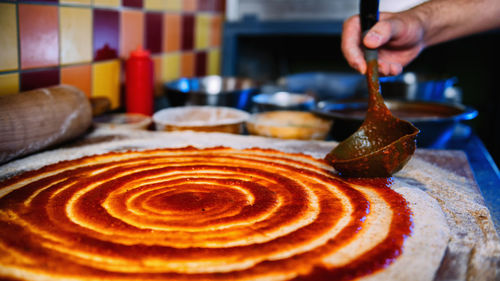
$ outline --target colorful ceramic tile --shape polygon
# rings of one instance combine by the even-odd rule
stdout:
[[[168,13],[164,14],[163,27],[163,46],[165,52],[171,52],[180,50],[181,46],[181,24],[182,18],[181,14]]]
[[[75,86],[81,90],[89,97],[91,96],[91,64],[86,64],[84,65],[70,66],[61,68],[61,84],[66,84]]]
[[[212,0],[198,0],[198,10],[203,11],[212,11],[214,6],[214,1]]]
[[[214,15],[212,18],[210,32],[210,46],[213,47],[219,47],[221,46],[221,42],[223,25],[223,19],[221,15]]]
[[[122,0],[122,5],[126,7],[141,8],[143,7],[143,0]]]
[[[168,54],[163,56],[162,61],[162,81],[164,82],[169,81],[180,78],[181,57],[179,53],[175,53],[171,54]]]
[[[59,0],[59,3],[64,4],[68,4],[81,5],[90,6],[92,1],[90,0]]]
[[[0,53],[0,71],[13,70],[18,69],[18,50],[17,31],[17,27],[16,8],[15,4],[0,3],[0,34],[3,34],[0,37],[0,50],[2,50]]]
[[[19,74],[17,73],[10,73],[8,74],[0,74],[0,96],[14,94],[19,92]]]
[[[182,9],[182,1],[184,0],[164,0],[165,2],[165,9],[168,11],[181,11]]]
[[[61,64],[71,64],[75,63],[88,62],[92,60],[92,11],[88,8],[64,7],[60,7],[60,20],[59,24],[60,30]]]
[[[182,53],[181,58],[181,77],[193,77],[195,73],[195,54],[192,52],[185,52],[187,53]]]
[[[103,7],[119,7],[120,5],[120,0],[93,0],[93,4],[94,6]]]
[[[131,52],[136,49],[140,46],[144,46],[144,12],[137,10],[125,10],[121,12],[120,33],[120,57],[124,58],[128,58]]]
[[[45,67],[59,64],[59,48],[58,19],[58,6],[40,5],[20,4],[18,8],[19,12],[20,51],[21,53],[21,68],[24,69],[39,67]]]
[[[154,69],[154,92],[156,97],[162,96],[163,92],[162,71],[162,65],[163,61],[162,59],[163,55],[158,55],[156,56],[152,56],[152,58]]]
[[[183,0],[182,3],[183,7],[183,11],[188,11],[193,12],[197,10],[197,6],[198,0]]]
[[[57,0],[17,0],[20,2],[34,2],[49,3],[56,3],[59,1]]]
[[[119,39],[119,14],[117,11],[111,10],[94,9],[93,17],[94,21],[93,30],[93,44],[94,60],[99,61],[116,58],[118,57]]]
[[[145,48],[149,50],[153,54],[162,53],[163,33],[163,14],[155,12],[148,12],[145,16],[146,28],[146,32],[145,36],[146,40]]]
[[[225,7],[226,1],[224,0],[211,0],[214,1],[214,5],[213,6],[214,10],[212,11],[216,12],[223,13],[225,12]]]
[[[225,9],[225,0],[198,0],[198,9],[199,11],[212,12],[216,12],[223,13]]]
[[[35,89],[40,88],[52,86],[60,84],[59,75],[59,68],[52,68],[50,69],[38,70],[26,72],[20,72],[20,91],[26,91]]]
[[[181,46],[182,50],[192,50],[194,46],[194,24],[195,18],[194,20],[194,15],[190,14],[184,14],[182,18],[182,29]]]
[[[209,45],[210,32],[211,24],[211,17],[205,14],[201,14],[196,16],[195,21],[195,49],[199,49],[198,50],[207,48]]]
[[[196,53],[195,62],[195,76],[205,76],[207,72],[207,53],[205,52],[198,52]]]
[[[146,10],[157,10],[161,11],[166,9],[165,8],[166,0],[144,0],[144,5],[143,5]]]
[[[120,60],[113,60],[105,62],[94,63],[92,67],[92,97],[106,97],[110,100],[111,104],[111,109],[117,109],[120,105]]]
[[[208,52],[207,64],[207,75],[219,75],[220,73],[220,63],[221,65],[220,56],[220,50],[218,49],[213,49]]]

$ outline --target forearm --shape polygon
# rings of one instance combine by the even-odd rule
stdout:
[[[430,0],[403,13],[410,13],[418,17],[424,27],[425,32],[423,38],[426,46],[434,45],[449,40],[500,27],[500,0]]]

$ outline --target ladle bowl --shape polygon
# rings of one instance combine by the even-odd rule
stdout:
[[[410,122],[394,117],[385,104],[379,90],[378,71],[377,60],[372,58],[368,61],[367,76],[369,88],[369,100],[367,113],[364,121],[359,129],[349,137],[337,145],[325,158],[341,175],[351,177],[388,177],[402,169],[412,156],[416,148],[416,137],[420,130],[414,126]]]

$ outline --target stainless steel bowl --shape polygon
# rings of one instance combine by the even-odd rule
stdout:
[[[280,91],[273,93],[265,93],[259,94],[253,97],[252,101],[256,108],[259,112],[275,110],[289,110],[308,111],[314,108],[315,104],[315,100],[314,97],[305,94],[285,92],[286,91]]]
[[[421,147],[440,148],[450,139],[457,124],[461,121],[473,119],[477,116],[478,112],[473,108],[458,104],[438,103],[434,102],[408,101],[386,100],[386,104],[393,114],[402,119],[412,122],[421,131],[417,137],[417,145]],[[357,130],[362,123],[364,119],[367,107],[367,102],[337,102],[323,101],[318,103],[317,108],[314,112],[323,117],[329,118],[334,120],[333,126],[331,132],[331,137],[335,140],[342,141]]]
[[[200,105],[225,106],[246,110],[250,109],[251,97],[257,93],[259,89],[257,83],[250,79],[231,77],[209,76],[204,77],[186,78],[181,78],[164,84],[164,90],[170,106]]]

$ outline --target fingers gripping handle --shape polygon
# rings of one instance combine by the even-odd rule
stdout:
[[[363,38],[370,29],[378,22],[379,16],[379,0],[360,0],[360,18]],[[365,60],[368,62],[372,60],[376,61],[378,57],[376,50],[372,50],[365,47],[364,50]]]

